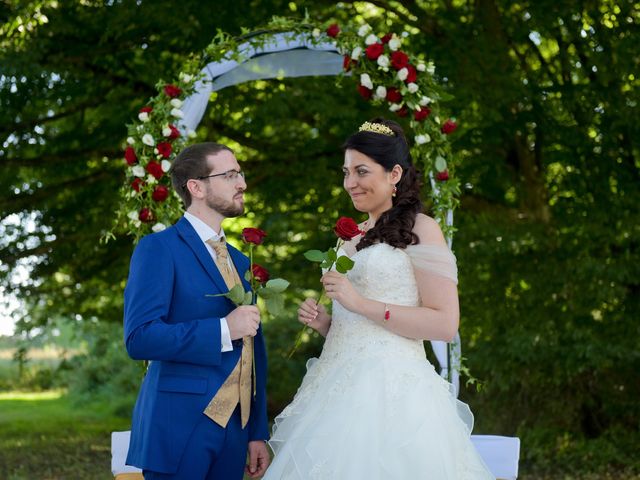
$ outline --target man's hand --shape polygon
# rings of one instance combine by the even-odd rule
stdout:
[[[234,340],[242,338],[246,336],[255,336],[257,332],[260,322],[260,316],[258,308],[254,305],[247,305],[238,307],[226,316],[227,323],[229,330],[231,340]]]
[[[270,456],[265,442],[261,440],[250,441],[248,445],[249,462],[244,469],[247,475],[252,478],[257,478],[262,476],[265,472],[270,462]]]

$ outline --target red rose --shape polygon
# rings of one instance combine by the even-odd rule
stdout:
[[[245,243],[250,243],[255,245],[259,245],[263,243],[263,238],[267,236],[267,233],[260,229],[254,228],[244,228],[242,231],[242,238]]]
[[[149,223],[149,222],[153,221],[153,214],[150,209],[145,207],[140,210],[139,215],[139,220],[145,223]]]
[[[436,179],[439,181],[445,181],[449,179],[449,177],[448,170],[446,170],[442,172],[438,172],[436,175]]]
[[[380,55],[382,55],[384,51],[384,45],[380,43],[375,43],[371,45],[370,45],[366,48],[365,52],[367,56],[370,60],[377,60]]]
[[[144,181],[140,178],[135,178],[131,184],[131,187],[137,192],[141,191],[140,190],[144,185]]]
[[[147,172],[153,176],[157,179],[161,179],[164,174],[164,173],[160,164],[154,161],[152,161],[147,164],[146,168]]]
[[[405,83],[414,83],[417,77],[417,72],[415,68],[411,65],[407,65],[406,67],[408,70],[408,75],[405,81]]]
[[[351,59],[349,55],[344,55],[343,62],[343,70],[345,71],[349,71],[351,66]]]
[[[386,100],[392,103],[400,103],[402,100],[402,95],[399,91],[399,90],[394,87],[391,87],[387,89]]]
[[[358,90],[360,94],[364,99],[368,100],[372,97],[373,91],[370,89],[362,85],[358,85]]]
[[[138,161],[135,151],[132,146],[128,146],[125,150],[124,155],[127,164],[131,166],[137,163]]]
[[[251,269],[252,271],[253,276],[259,283],[263,284],[267,282],[269,280],[270,276],[269,272],[263,267],[257,264],[253,264]]]
[[[140,109],[140,113],[147,112],[145,113],[149,113],[154,109],[150,106],[145,106]]]
[[[445,134],[449,134],[455,131],[457,127],[457,123],[451,119],[447,119],[441,128],[441,132]]]
[[[169,140],[173,140],[180,137],[181,136],[180,131],[173,125],[171,124],[167,127],[171,130],[171,134],[167,137]]]
[[[168,195],[169,195],[169,191],[167,187],[163,185],[157,185],[154,190],[152,194],[152,197],[154,201],[161,202],[167,199]]]
[[[350,240],[363,232],[359,229],[357,223],[352,219],[348,217],[340,217],[336,223],[334,230],[335,234],[341,239],[346,241]]]
[[[172,147],[170,143],[166,142],[160,142],[157,144],[157,148],[159,152],[162,156],[164,158],[169,158],[172,152]]]
[[[164,93],[168,96],[172,98],[179,96],[182,92],[182,90],[178,87],[174,85],[170,84],[169,84],[164,87]]]
[[[391,54],[391,65],[397,70],[401,69],[408,66],[409,62],[409,57],[404,52],[400,51],[396,51]]]
[[[391,39],[394,36],[390,33],[386,33],[381,39],[381,42],[384,44],[388,44],[388,43]]]
[[[334,23],[329,26],[326,31],[327,35],[334,38],[337,37],[340,31],[340,27],[336,24]]]
[[[400,117],[405,117],[408,115],[409,111],[406,106],[402,106],[399,110],[396,111],[396,114]]]
[[[415,111],[414,116],[415,120],[418,121],[423,121],[430,115],[431,111],[430,109],[426,107],[422,107],[420,111]]]

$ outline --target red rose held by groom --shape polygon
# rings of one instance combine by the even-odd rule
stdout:
[[[253,264],[251,268],[252,269],[252,273],[254,277],[259,283],[263,284],[267,282],[269,280],[270,276],[269,272],[263,267],[257,264]]]
[[[362,233],[357,224],[353,219],[346,217],[340,217],[336,223],[334,230],[335,234],[340,238],[345,241],[351,240],[353,238]]]
[[[256,245],[262,244],[263,238],[267,236],[266,232],[260,229],[254,228],[244,228],[242,232],[242,237],[244,242]]]

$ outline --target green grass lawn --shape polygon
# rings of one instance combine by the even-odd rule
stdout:
[[[110,470],[110,431],[129,429],[129,419],[117,418],[110,414],[107,404],[75,405],[59,391],[35,393],[0,393],[0,478],[5,480],[60,479],[113,479]]]

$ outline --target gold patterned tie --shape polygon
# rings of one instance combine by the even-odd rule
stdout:
[[[241,419],[243,428],[247,425],[250,413],[253,353],[253,338],[249,336],[243,338],[243,343],[241,355],[235,367],[205,409],[204,413],[221,426],[225,428],[236,406],[240,402]],[[216,252],[216,264],[229,290],[241,282],[237,270],[229,263],[228,250],[223,236],[219,242],[212,239],[206,241]]]

